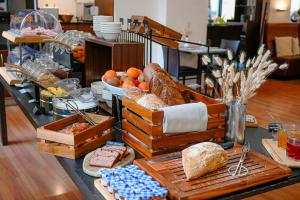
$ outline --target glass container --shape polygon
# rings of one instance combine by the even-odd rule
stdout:
[[[69,92],[70,92],[77,89],[81,88],[80,81],[78,78],[67,78],[69,79],[64,79],[57,82],[56,81],[56,86],[59,87],[63,88],[64,89]]]
[[[27,9],[29,10],[23,10],[19,11],[15,14],[13,19],[11,20],[10,27],[10,31],[15,34],[23,36],[34,36],[38,35],[53,36],[57,35],[57,34],[62,32],[62,28],[60,23],[57,18],[53,15],[43,11],[39,10],[33,10]]]
[[[228,141],[230,141],[241,144],[244,144],[245,140],[245,118],[246,106],[247,105],[238,103],[235,101],[233,101],[228,103],[227,124],[226,123],[227,128],[225,138]]]
[[[288,139],[286,151],[287,156],[291,158],[296,160],[300,160],[300,130],[298,130],[293,133],[288,135]]]
[[[286,152],[287,156],[293,159],[300,160],[300,129],[299,125],[293,124],[289,124],[285,126],[285,130],[287,137]]]

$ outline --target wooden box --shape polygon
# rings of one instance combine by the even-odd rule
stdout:
[[[112,69],[116,71],[126,71],[129,67],[134,66],[140,67],[144,65],[144,44],[136,42],[129,42],[125,41],[121,42],[111,42],[96,38],[92,37],[86,40],[85,51],[85,57],[84,80],[84,85],[88,87],[91,83],[95,81],[99,81],[106,71]]]
[[[74,159],[78,158],[83,155],[101,146],[113,138],[112,132],[113,132],[112,128],[114,124],[115,119],[111,117],[103,117],[102,121],[98,124],[87,129],[75,135],[71,134],[67,134],[59,131],[77,122],[85,122],[79,114],[77,114],[54,122],[46,125],[37,129],[37,137],[42,140],[37,143],[37,150],[63,157]]]
[[[152,40],[158,42],[159,44],[163,44],[169,47],[178,48],[179,44],[178,42],[171,40],[174,39],[178,39],[179,41],[182,37],[182,34],[166,26],[161,24],[154,20],[153,20],[146,16],[132,16],[131,19],[132,22],[131,27],[131,31],[135,31],[135,27],[133,22],[136,20],[139,22],[140,26],[140,32],[143,33],[144,33],[144,28],[143,21],[147,21],[148,23],[148,25],[152,31],[152,35],[161,36],[171,38],[173,39],[169,39],[156,37],[152,36]]]
[[[191,98],[191,102],[204,102],[207,106],[209,116],[208,121],[207,131],[201,132],[196,132],[182,133],[168,136],[164,134],[162,129],[164,112],[162,111],[151,111],[141,106],[134,101],[123,96],[122,102],[123,106],[122,115],[123,118],[122,127],[125,130],[123,134],[123,140],[144,156],[149,157],[156,155],[162,154],[184,148],[190,144],[212,139],[222,141],[224,137],[225,130],[224,126],[225,122],[224,114],[226,107],[224,103],[219,103],[213,99],[202,95],[188,88],[184,87],[182,93],[188,94]]]

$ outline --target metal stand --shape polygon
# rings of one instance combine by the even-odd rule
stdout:
[[[0,82],[0,116],[1,132],[1,139],[2,145],[7,145],[8,143],[7,130],[6,117],[5,100],[4,91],[4,87]]]

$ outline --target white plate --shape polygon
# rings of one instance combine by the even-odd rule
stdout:
[[[122,25],[122,22],[118,22],[110,21],[112,22],[107,21],[106,22],[102,22],[103,24],[108,25]]]
[[[113,17],[111,16],[93,16],[93,20],[109,20],[113,21]]]
[[[103,84],[107,90],[111,92],[112,94],[116,95],[121,96],[121,97],[125,95],[122,88],[120,87],[116,87],[111,85],[107,83],[103,80],[103,76],[102,79]],[[121,75],[125,73],[123,72],[117,72],[118,76],[123,76]],[[103,93],[104,95],[104,90]]]
[[[107,169],[107,168],[98,167],[94,167],[89,165],[89,162],[94,152],[94,151],[86,155],[83,162],[83,171],[87,174],[91,176],[98,177],[100,176],[97,174],[98,170]],[[120,167],[127,165],[133,162],[135,158],[135,154],[133,149],[132,148],[127,146],[127,151],[128,155],[125,157],[120,161],[119,161],[113,165],[113,168]]]
[[[121,28],[121,26],[119,25],[114,25],[116,26],[112,25],[104,25],[101,23],[96,23],[98,22],[94,23],[93,22],[93,26],[98,26],[106,28]]]
[[[121,30],[121,27],[106,27],[100,26],[101,29],[108,30]]]
[[[101,33],[104,34],[119,34],[122,32],[120,31],[113,31],[109,30],[105,31],[101,30]]]

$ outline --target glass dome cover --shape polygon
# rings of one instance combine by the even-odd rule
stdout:
[[[60,23],[57,18],[53,15],[40,10],[21,10],[16,13],[10,24],[10,31],[11,31],[16,34],[24,36],[32,36],[39,35],[54,36],[61,32],[62,32],[61,24]]]

